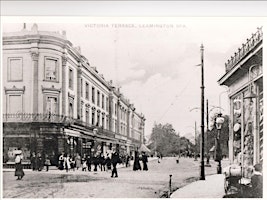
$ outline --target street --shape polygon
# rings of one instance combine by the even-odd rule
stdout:
[[[25,170],[25,177],[19,181],[14,175],[14,171],[3,171],[3,197],[6,198],[159,198],[168,192],[170,175],[172,175],[172,190],[175,190],[199,178],[200,164],[200,159],[194,162],[194,158],[180,158],[179,163],[176,163],[176,158],[172,157],[168,158],[163,158],[159,164],[157,160],[153,160],[148,163],[148,171],[133,171],[131,166],[128,168],[123,167],[118,169],[119,178],[110,178],[111,172],[97,171],[99,172],[84,172],[80,170],[72,172],[60,171],[56,169],[51,170],[48,172],[44,171],[38,172],[29,170]],[[205,174],[207,175],[216,174],[216,168],[217,164],[212,159],[211,163],[211,167],[205,167]],[[222,167],[227,165],[229,161],[222,161]]]

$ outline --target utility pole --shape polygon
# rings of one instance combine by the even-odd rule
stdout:
[[[204,47],[202,43],[201,45],[201,78],[201,134],[202,138],[201,153],[201,165],[200,180],[205,180],[205,174],[204,157],[204,138],[205,140],[204,133],[204,87],[205,89],[204,84]]]

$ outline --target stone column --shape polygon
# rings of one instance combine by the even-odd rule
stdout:
[[[62,115],[64,116],[68,115],[66,113],[66,104],[68,100],[67,96],[66,95],[67,84],[65,83],[67,82],[66,78],[66,74],[68,70],[66,66],[67,64],[67,60],[68,60],[66,55],[63,55],[62,58]]]
[[[31,54],[33,65],[33,113],[39,113],[38,110],[38,101],[39,103],[38,94],[38,89],[39,85],[38,80],[38,65],[39,55],[38,51],[32,51]]]

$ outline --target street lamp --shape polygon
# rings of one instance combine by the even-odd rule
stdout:
[[[256,65],[258,64],[250,66],[248,75],[249,83],[248,87],[249,91],[249,93],[243,98],[246,99],[250,99],[251,103],[252,101],[252,99],[257,97],[257,95],[253,93],[252,88],[252,87],[251,72],[252,68],[259,65]]]
[[[223,118],[221,113],[219,113],[217,118],[216,119],[216,127],[218,131],[217,135],[215,139],[215,161],[219,162],[218,163],[217,172],[217,174],[221,174],[222,173],[221,162],[222,158],[222,154],[220,144],[220,134],[222,126],[222,125],[224,122],[224,118]]]

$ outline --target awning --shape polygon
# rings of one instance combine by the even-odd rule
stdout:
[[[149,148],[148,150],[148,146],[147,148],[143,143],[138,150],[140,152],[149,152],[147,153],[151,152]]]

